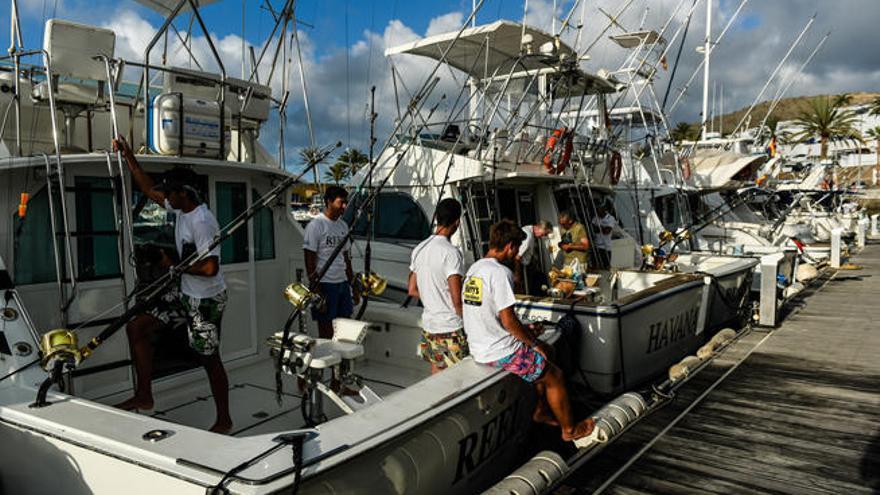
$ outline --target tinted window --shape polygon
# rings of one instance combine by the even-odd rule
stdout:
[[[254,244],[255,250],[254,257],[256,261],[273,259],[275,258],[274,229],[273,216],[271,207],[267,206],[259,210],[253,218],[254,231]],[[252,199],[256,200],[263,196],[256,190],[252,190]]]
[[[422,209],[409,195],[399,192],[383,192],[378,195],[375,217],[374,234],[376,238],[380,238],[413,241],[421,241],[428,237],[430,229],[428,219]],[[356,196],[351,200],[343,218],[351,226],[358,207],[362,200],[362,196]],[[353,228],[353,236],[365,236],[367,231],[367,220],[365,214]]]
[[[246,187],[245,183],[231,182],[216,182],[217,205],[216,216],[221,229],[247,209]],[[246,224],[237,230],[221,244],[221,264],[248,262],[248,224]]]
[[[53,242],[53,236],[49,214],[49,207],[48,194],[45,187],[28,200],[25,218],[19,218],[17,210],[13,215],[12,221],[14,236],[14,258],[15,282],[22,285],[52,282],[57,280]],[[56,219],[59,226],[61,221],[59,210],[60,196],[55,191]],[[59,236],[59,250],[64,271],[64,245],[63,236]]]
[[[73,235],[76,239],[77,251],[77,280],[92,280],[120,276],[119,237],[114,216],[113,189],[109,178],[87,177],[75,177],[76,229]]]

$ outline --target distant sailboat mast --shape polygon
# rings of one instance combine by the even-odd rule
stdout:
[[[707,128],[707,120],[709,117],[709,89],[710,67],[710,55],[712,46],[711,39],[712,13],[712,0],[706,0],[707,7],[706,28],[706,34],[703,48],[704,60],[704,74],[703,95],[702,110],[701,133],[701,138],[706,140]]]

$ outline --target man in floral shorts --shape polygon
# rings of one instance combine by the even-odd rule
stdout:
[[[419,355],[431,365],[431,373],[437,373],[458,362],[469,354],[468,344],[462,329],[462,302],[461,295],[463,268],[463,257],[461,251],[449,241],[459,227],[462,208],[460,203],[451,197],[438,203],[435,214],[437,226],[434,234],[414,248],[411,260],[408,287],[408,294],[420,299],[424,308],[422,316],[423,330],[419,346]]]
[[[472,355],[476,361],[506,370],[535,385],[539,397],[533,420],[561,426],[562,440],[573,441],[589,435],[595,427],[592,418],[575,423],[562,371],[547,359],[552,348],[537,338],[537,329],[524,327],[514,312],[513,273],[505,264],[515,261],[521,243],[525,235],[514,222],[503,220],[490,228],[489,250],[485,257],[473,264],[466,274],[463,292],[463,321]]]
[[[151,410],[153,406],[151,385],[153,349],[151,339],[152,334],[164,326],[185,321],[190,345],[208,376],[216,408],[216,420],[210,431],[227,434],[232,428],[228,402],[228,380],[219,351],[222,314],[227,301],[226,285],[220,269],[220,246],[208,250],[219,230],[219,224],[213,214],[201,200],[192,185],[196,182],[191,171],[184,169],[157,186],[139,165],[132,151],[123,138],[119,137],[114,142],[114,147],[120,151],[127,162],[133,180],[147,197],[176,215],[175,226],[175,246],[179,259],[185,259],[195,252],[206,254],[200,261],[188,267],[181,275],[179,289],[175,288],[162,295],[154,307],[131,320],[126,328],[137,380],[134,396],[116,406],[125,409]],[[160,250],[159,266],[170,268],[173,263],[165,250]]]

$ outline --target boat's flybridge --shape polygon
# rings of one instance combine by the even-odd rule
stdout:
[[[623,86],[605,73],[591,74],[582,70],[578,53],[558,37],[532,27],[505,20],[492,23],[428,37],[388,49],[384,53],[389,57],[413,55],[427,58],[462,72],[467,76],[467,82],[461,89],[470,91],[470,98],[446,96],[462,105],[427,123],[414,138],[422,146],[473,158],[478,164],[463,164],[468,168],[479,169],[487,165],[507,170],[522,166],[538,168],[554,141],[566,142],[568,133],[582,127],[585,119],[560,118],[559,110],[584,101],[584,97],[601,96],[618,92]],[[608,151],[607,140],[594,135],[592,140],[572,134],[576,154],[592,161]],[[465,173],[472,176],[478,169]]]

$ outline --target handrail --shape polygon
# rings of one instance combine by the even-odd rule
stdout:
[[[121,152],[117,150],[116,155],[117,166],[119,175],[119,184],[122,201],[122,218],[118,217],[118,212],[114,210],[114,218],[122,223],[118,229],[123,237],[127,235],[129,252],[133,255],[134,251],[134,242],[132,229],[133,221],[128,204],[130,196],[127,188]],[[104,60],[107,79],[107,90],[111,115],[111,126],[112,132],[111,141],[121,135],[119,131],[115,100],[116,79],[113,75],[110,64],[115,62],[105,55],[100,55],[94,58]],[[124,277],[125,261],[123,244],[123,252],[120,256],[121,269]],[[108,150],[107,154],[108,164],[108,171],[112,179],[114,174],[110,160]],[[114,182],[114,194],[116,187]],[[116,205],[114,200],[114,209]]]
[[[54,259],[56,271],[57,286],[59,294],[61,321],[62,327],[66,327],[66,312],[64,308],[66,297],[66,293],[63,279],[61,255],[57,235],[57,222],[55,216],[54,196],[51,184],[51,168],[48,155],[42,152],[45,163],[47,178],[47,189],[50,223],[50,227],[52,231],[52,242]]]
[[[120,206],[124,211],[128,211],[127,200],[124,191],[124,186],[125,178],[123,174],[115,177],[111,157],[111,153],[108,149],[105,153],[109,178],[110,178],[113,195],[112,205],[114,221],[116,224],[118,233],[117,242],[117,253],[119,261],[120,275],[122,283],[122,288],[124,307],[126,311],[128,308],[128,301],[126,297],[128,288],[126,273],[127,263],[127,259],[125,255],[125,240],[126,234],[131,234],[126,229],[124,214],[120,217]],[[119,191],[119,187],[122,187],[123,192]],[[117,178],[119,183],[121,186],[117,186]],[[130,253],[134,254],[133,249]]]

